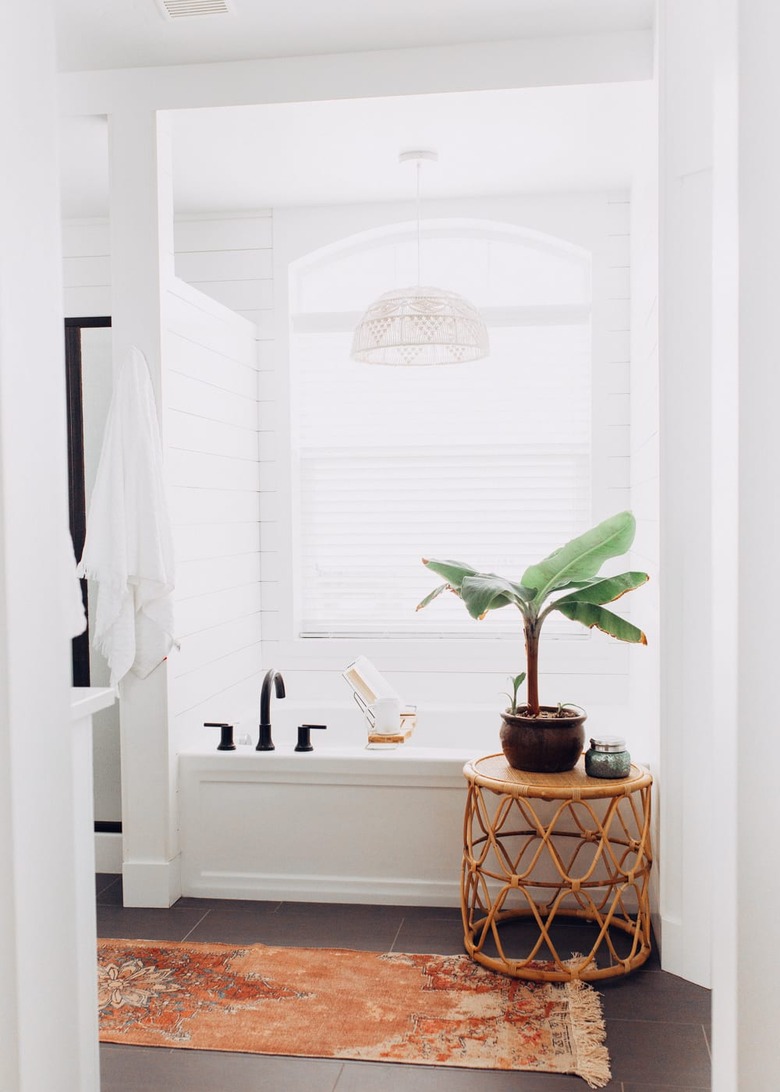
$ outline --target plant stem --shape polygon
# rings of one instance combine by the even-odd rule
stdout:
[[[527,703],[529,716],[538,716],[540,711],[538,691],[538,663],[539,635],[536,622],[527,620],[524,627],[527,665]]]

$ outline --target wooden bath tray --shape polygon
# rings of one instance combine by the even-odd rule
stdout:
[[[377,733],[369,730],[368,741],[369,744],[402,744],[410,738],[416,726],[416,713],[411,713],[407,714],[401,713],[401,730],[397,733]]]

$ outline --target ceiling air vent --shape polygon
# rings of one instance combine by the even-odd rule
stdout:
[[[167,20],[174,20],[208,15],[229,14],[233,13],[233,0],[157,0],[158,7]]]

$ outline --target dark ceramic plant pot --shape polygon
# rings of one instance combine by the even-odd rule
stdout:
[[[500,732],[502,748],[510,767],[528,772],[545,773],[556,773],[571,770],[577,762],[584,748],[586,714],[568,707],[563,707],[568,716],[556,717],[557,707],[541,706],[541,717],[530,717],[525,715],[525,707],[519,707],[517,714],[506,712],[501,714],[503,723]]]

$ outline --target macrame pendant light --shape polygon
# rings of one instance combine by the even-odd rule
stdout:
[[[403,366],[422,366],[457,363],[481,359],[489,353],[488,333],[478,310],[457,293],[436,287],[420,285],[421,236],[420,221],[420,173],[423,160],[437,160],[437,154],[428,150],[401,153],[400,162],[415,161],[417,174],[417,262],[418,282],[416,286],[392,290],[382,295],[368,308],[354,332],[351,357],[364,363]]]

